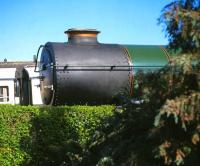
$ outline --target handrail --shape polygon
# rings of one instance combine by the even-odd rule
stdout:
[[[35,66],[34,72],[38,72],[40,71],[36,71],[37,66],[38,62],[38,57],[40,50],[40,49],[46,47],[44,45],[40,45],[38,49],[36,57]]]

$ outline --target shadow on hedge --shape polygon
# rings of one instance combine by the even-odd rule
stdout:
[[[82,147],[75,141],[78,141],[79,137],[75,130],[73,125],[69,124],[67,116],[69,115],[64,108],[60,107],[56,108],[56,110],[52,108],[48,107],[48,108],[41,107],[38,115],[31,119],[31,126],[30,137],[22,138],[21,141],[21,148],[29,154],[31,158],[21,165],[35,165],[39,166],[46,165],[61,165],[62,163],[66,163],[70,164],[70,159],[67,154],[70,153],[82,153]]]
[[[120,107],[116,108],[114,116],[104,119],[104,127],[98,128],[96,133],[90,141],[87,146],[88,153],[84,156],[82,162],[78,165],[81,166],[106,165],[110,166],[121,165],[126,166],[133,165],[148,166],[157,163],[154,158],[152,151],[154,144],[149,136],[152,131],[150,131],[153,125],[154,117],[155,114],[150,111],[152,110],[146,110],[131,108],[127,110],[122,111]]]
[[[25,152],[26,158],[23,164],[21,164],[25,166],[30,165],[35,165],[39,166],[48,165],[58,166],[63,165],[76,165],[81,162],[83,157],[87,150],[86,146],[88,141],[92,138],[97,128],[100,128],[104,123],[104,119],[113,115],[114,106],[108,105],[103,105],[101,106],[70,106],[48,107],[29,107],[34,110],[30,112],[34,114],[29,118],[28,126],[30,124],[28,131],[31,131],[25,136],[20,138],[20,151]]]

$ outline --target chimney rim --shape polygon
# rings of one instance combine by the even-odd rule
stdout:
[[[100,33],[101,32],[96,29],[84,28],[71,28],[69,29],[64,32],[64,33],[69,35],[74,33],[78,34],[77,33],[83,34],[86,33],[89,34],[87,33],[95,34],[96,34],[96,35]]]

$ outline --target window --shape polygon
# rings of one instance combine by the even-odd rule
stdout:
[[[8,86],[0,86],[0,102],[8,102],[9,100],[9,90]]]
[[[19,80],[16,80],[15,83],[15,97],[20,97],[20,85]]]

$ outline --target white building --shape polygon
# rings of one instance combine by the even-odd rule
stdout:
[[[42,101],[40,91],[40,83],[39,74],[38,72],[34,72],[34,63],[32,62],[9,62],[5,61],[7,62],[0,62],[0,104],[11,104],[32,105],[38,105],[42,104]]]
[[[40,90],[40,85],[39,72],[35,72],[35,67],[33,66],[25,66],[23,71],[22,78],[22,96],[23,104],[26,105],[39,105],[43,104],[42,101]]]
[[[17,82],[15,77],[16,69],[17,68],[0,68],[0,104],[19,104],[19,94],[17,94]]]

